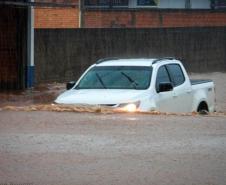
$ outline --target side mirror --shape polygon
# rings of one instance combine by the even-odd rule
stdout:
[[[168,82],[161,82],[160,84],[159,82],[158,93],[161,92],[165,92],[172,91],[173,90],[173,86],[172,83]]]
[[[72,82],[68,82],[66,85],[66,89],[69,90],[77,83],[74,81],[70,81]]]

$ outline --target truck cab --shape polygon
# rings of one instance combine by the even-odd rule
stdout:
[[[215,97],[214,88],[214,83],[210,80],[198,80],[194,81],[190,80],[186,71],[182,63],[177,59],[166,57],[168,58],[150,59],[101,59],[87,69],[77,82],[70,82],[67,86],[68,90],[59,96],[55,101],[56,103],[63,104],[74,104],[106,106],[131,112],[138,111],[145,112],[150,111],[171,112],[184,113],[196,111],[204,111],[213,112],[215,108],[214,101]]]

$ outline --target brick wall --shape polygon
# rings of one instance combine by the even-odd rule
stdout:
[[[226,10],[216,10],[218,11],[210,10],[193,10],[163,9],[130,9],[114,10],[108,9],[102,10],[88,9],[84,9],[82,19],[82,27],[87,28],[112,28],[116,27],[123,28],[121,27],[134,28],[147,28],[170,27],[192,27],[197,26],[201,27],[210,26],[226,26]],[[35,7],[35,28],[79,28],[79,8],[61,8],[41,8]],[[73,3],[78,3],[78,0],[73,0]]]
[[[101,10],[103,11],[97,10],[87,10],[84,12],[83,27],[88,28],[110,28],[117,27],[140,28],[147,28],[152,27],[150,28],[163,27],[192,27],[196,26],[200,27],[211,26],[226,26],[226,11],[199,10],[152,10],[147,10]]]
[[[53,3],[53,6],[51,7],[36,7],[34,12],[35,16],[35,23],[34,27],[37,28],[78,28],[79,26],[79,10],[78,6],[76,7],[69,7],[71,6],[65,7],[54,7],[55,4],[62,4],[73,5],[77,4],[79,0],[72,0],[68,1],[62,0],[47,0],[44,2]],[[35,0],[38,2],[41,0]]]
[[[78,8],[64,8],[60,7],[62,8],[35,8],[35,28],[78,28],[79,26],[79,13]]]

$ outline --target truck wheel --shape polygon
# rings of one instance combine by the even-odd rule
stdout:
[[[201,102],[198,107],[197,112],[202,115],[207,115],[209,112],[208,106],[206,102]]]

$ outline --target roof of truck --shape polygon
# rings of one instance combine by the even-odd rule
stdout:
[[[170,57],[166,58],[158,58],[160,59],[152,58],[143,58],[127,59],[119,59],[115,58],[111,59],[101,59],[98,61],[97,61],[96,65],[99,66],[150,66],[157,62],[171,60],[173,60],[173,58],[169,58]]]

